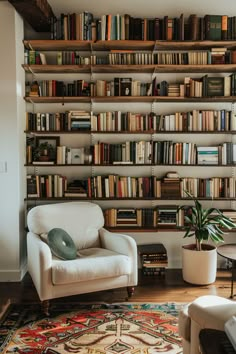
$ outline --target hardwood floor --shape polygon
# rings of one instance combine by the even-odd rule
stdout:
[[[140,272],[139,279],[139,283],[135,290],[133,297],[128,300],[134,302],[190,302],[199,296],[203,295],[212,294],[222,296],[227,298],[230,296],[231,282],[231,272],[228,270],[219,270],[217,273],[216,283],[205,286],[196,286],[183,282],[181,270],[177,270],[169,269],[164,276],[148,277],[144,277]],[[13,282],[4,283],[0,283],[0,309],[4,307],[9,299],[12,302],[38,302],[39,299],[33,284],[29,275],[27,274],[22,281],[17,283]],[[65,301],[94,302],[101,302],[101,301],[109,303],[126,301],[127,294],[126,289],[120,288],[122,289],[116,289],[68,297],[62,300]],[[61,299],[54,299],[53,301],[61,302]],[[236,283],[235,285],[235,294],[236,292]]]

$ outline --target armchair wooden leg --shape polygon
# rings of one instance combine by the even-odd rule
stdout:
[[[49,300],[45,300],[41,302],[41,308],[43,313],[47,316],[49,316],[49,304],[50,304]]]
[[[134,287],[127,287],[128,298],[132,297],[134,293]]]

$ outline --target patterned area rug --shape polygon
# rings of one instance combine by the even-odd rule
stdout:
[[[116,354],[146,354],[161,353],[178,354],[182,353],[181,339],[178,334],[177,317],[181,304],[167,303],[162,304],[152,303],[148,304],[136,303],[106,304],[65,304],[54,303],[50,309],[50,316],[46,317],[41,314],[39,304],[11,304],[0,322],[0,353],[54,354],[71,353],[103,354],[107,353]]]

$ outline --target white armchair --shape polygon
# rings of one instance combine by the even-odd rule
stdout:
[[[132,296],[137,280],[138,269],[137,262],[137,246],[135,241],[132,237],[122,234],[109,232],[103,228],[104,224],[104,219],[102,210],[98,205],[87,202],[70,202],[66,203],[62,203],[37,206],[31,209],[27,216],[28,227],[29,231],[27,235],[28,269],[41,301],[44,312],[48,314],[49,300],[55,298],[116,288],[127,287],[128,297]],[[60,228],[66,231],[72,239],[78,251],[78,258],[71,260],[63,260],[53,255],[47,242],[45,242],[45,237],[53,228]]]

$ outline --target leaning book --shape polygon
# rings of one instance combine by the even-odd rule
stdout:
[[[35,198],[39,197],[39,176],[35,175],[27,175],[27,197],[30,198]]]

